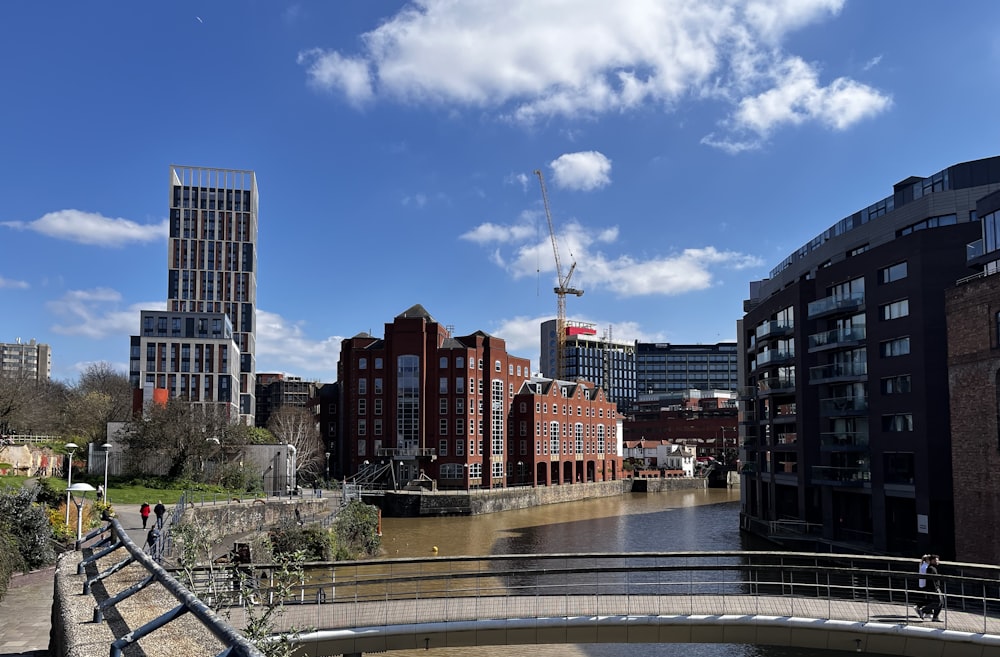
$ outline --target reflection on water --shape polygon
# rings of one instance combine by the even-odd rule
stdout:
[[[383,523],[383,543],[386,557],[428,557],[436,553],[441,556],[543,553],[621,552],[762,549],[745,545],[738,529],[739,491],[734,489],[705,489],[646,494],[632,494],[485,515],[425,518],[384,518]],[[805,657],[806,651],[753,646],[717,644],[592,644],[570,645],[455,648],[391,652],[400,657],[513,657],[531,653],[532,657],[648,657],[671,655],[684,657]],[[843,657],[854,653],[825,652],[824,656]]]

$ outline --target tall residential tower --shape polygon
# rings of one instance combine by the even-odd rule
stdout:
[[[169,229],[166,312],[144,313],[141,334],[133,338],[130,372],[134,386],[143,389],[148,400],[152,389],[166,389],[166,396],[204,402],[225,402],[242,423],[253,424],[255,411],[255,330],[258,205],[258,193],[254,171],[170,166]],[[225,390],[232,382],[238,382],[238,390]],[[239,356],[229,352],[234,344]]]

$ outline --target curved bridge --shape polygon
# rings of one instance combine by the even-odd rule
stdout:
[[[918,600],[916,560],[850,555],[774,552],[683,552],[679,553],[516,555],[392,560],[375,562],[342,562],[311,573],[312,580],[284,610],[283,626],[317,628],[295,638],[304,655],[326,655],[440,647],[571,643],[747,643],[905,655],[1000,656],[1000,567],[956,563],[942,567],[947,603],[940,622],[919,619],[914,606]],[[235,608],[232,620],[239,627],[239,613]]]

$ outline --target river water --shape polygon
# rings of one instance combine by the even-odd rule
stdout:
[[[734,489],[703,489],[699,490],[633,494],[474,516],[419,518],[385,518],[382,523],[385,557],[427,557],[437,548],[440,556],[536,553],[611,552],[770,549],[774,546],[748,543],[738,530],[739,492]],[[815,651],[733,644],[586,644],[468,648],[444,648],[414,651],[392,651],[400,657],[512,657],[529,654],[533,657],[807,657],[815,657]],[[823,657],[844,657],[855,654],[829,651]]]

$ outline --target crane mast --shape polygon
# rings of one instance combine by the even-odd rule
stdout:
[[[583,290],[570,287],[569,283],[577,263],[573,261],[567,273],[563,275],[556,236],[551,215],[544,176],[541,170],[536,169],[534,173],[539,179],[543,203],[553,250],[556,269],[558,286],[553,288],[557,296],[557,321],[556,325],[557,339],[554,378],[561,379],[565,378],[564,363],[565,358],[564,354],[566,342],[566,294],[572,294],[579,297],[583,295]]]

